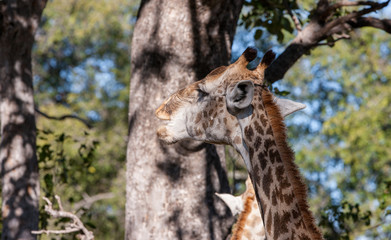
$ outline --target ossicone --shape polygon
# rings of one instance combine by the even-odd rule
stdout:
[[[246,67],[248,63],[254,60],[257,56],[257,51],[256,49],[252,47],[248,47],[242,54],[235,63],[236,64],[240,65],[242,67]]]
[[[262,74],[263,75],[264,70],[271,65],[271,64],[274,60],[276,56],[276,55],[272,50],[268,50],[263,57],[260,63],[259,64],[256,69],[258,73]]]

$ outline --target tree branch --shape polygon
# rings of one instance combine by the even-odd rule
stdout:
[[[344,1],[338,4],[330,6],[327,0],[319,0],[313,16],[309,24],[308,23],[279,57],[265,70],[265,78],[268,83],[273,83],[283,78],[285,74],[294,64],[300,58],[314,47],[322,45],[333,45],[333,43],[339,40],[348,38],[348,33],[351,29],[364,27],[368,26],[377,28],[386,31],[387,33],[391,33],[391,19],[385,19],[381,20],[373,17],[363,17],[363,15],[379,10],[385,7],[389,4],[390,0],[380,3],[369,1],[348,2]],[[343,5],[349,5],[353,6],[365,5],[370,7],[351,13],[328,22],[327,21],[332,15],[334,10]],[[336,40],[328,43],[320,43],[330,37],[336,37]]]
[[[46,230],[32,231],[33,234],[60,234],[76,232],[82,232],[82,234],[78,235],[78,238],[82,240],[94,240],[94,236],[92,232],[87,229],[79,218],[74,214],[73,213],[64,211],[61,202],[60,197],[56,195],[55,197],[57,201],[59,206],[59,210],[54,210],[52,206],[52,203],[48,198],[44,197],[42,198],[46,201],[45,210],[49,215],[55,218],[70,218],[73,222],[69,223],[63,230]]]
[[[360,17],[356,19],[353,19],[347,22],[352,28],[371,27],[377,28],[382,30],[386,32],[391,34],[391,19],[380,19],[372,17]]]
[[[358,18],[364,15],[381,9],[387,6],[390,0],[387,1],[383,3],[378,3],[371,5],[371,7],[370,8],[366,8],[359,11],[355,12],[349,14],[336,19],[326,24],[326,25],[322,30],[323,33],[326,34],[333,28],[337,26],[337,25],[341,25],[345,23],[350,20]]]
[[[92,196],[87,195],[89,194],[84,193],[83,196],[83,200],[80,201],[74,204],[74,209],[78,210],[79,209],[83,208],[88,209],[92,206],[91,205],[97,201],[103,200],[106,199],[110,199],[114,197],[114,193],[109,192],[107,193],[100,193],[96,195]]]
[[[359,1],[355,2],[349,1],[341,1],[343,2],[338,2],[329,7],[329,11],[334,11],[339,8],[343,7],[358,6],[368,6],[375,7],[379,5],[379,3],[371,1]]]
[[[344,33],[339,35],[338,34],[337,38],[333,39],[335,40],[324,42],[326,43],[319,43],[315,46],[334,46],[335,43],[340,40],[346,39],[350,39],[350,35]]]
[[[64,115],[57,117],[51,116],[41,111],[36,107],[35,106],[35,111],[39,114],[48,119],[55,120],[64,120],[68,118],[75,119],[80,121],[90,129],[93,127],[91,124],[89,124],[87,120],[80,117],[79,116],[70,114]]]
[[[296,15],[295,16],[291,9],[289,5],[288,1],[284,1],[284,3],[288,12],[288,14],[289,14],[291,18],[294,23],[295,27],[296,28],[298,32],[302,31],[302,27],[299,20]]]

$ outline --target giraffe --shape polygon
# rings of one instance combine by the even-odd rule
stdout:
[[[165,122],[157,130],[158,138],[168,144],[184,139],[193,139],[210,143],[231,145],[237,150],[244,160],[254,188],[256,197],[265,228],[266,238],[270,240],[295,239],[310,240],[324,239],[323,238],[308,207],[306,189],[299,171],[294,161],[294,153],[288,145],[282,115],[273,96],[264,84],[264,72],[274,59],[275,55],[272,51],[268,51],[254,70],[250,70],[246,68],[249,62],[255,59],[257,52],[254,48],[247,48],[237,61],[230,65],[217,68],[210,73],[203,79],[193,83],[171,95],[155,112],[156,116]]]
[[[250,177],[248,177],[245,183],[246,188],[244,193],[239,196],[234,196],[230,194],[224,193],[215,193],[229,208],[234,217],[239,214],[238,220],[233,230],[233,233],[230,239],[233,240],[266,240],[265,230],[263,224],[262,217],[256,200],[255,199],[255,194],[253,186]],[[306,107],[305,105],[288,100],[281,99],[275,98],[275,102],[276,102],[280,110],[282,116],[284,117],[294,112],[302,109]]]
[[[249,176],[246,181],[246,189],[244,193],[239,196],[234,196],[230,194],[222,194],[216,193],[217,196],[225,202],[231,211],[234,216],[239,214],[238,220],[233,229],[231,240],[265,240],[266,237],[262,219],[257,202],[255,198],[255,193]]]
[[[215,193],[229,208],[234,217],[239,214],[238,220],[233,231],[233,233],[230,239],[233,240],[266,240],[265,230],[263,224],[262,217],[256,200],[255,199],[255,192],[249,176],[245,183],[246,188],[244,193],[239,196],[234,196],[230,194],[224,193]],[[285,99],[280,99],[275,96],[274,100],[279,108],[282,116],[284,118],[294,112],[302,109],[307,107],[303,104],[295,102]]]

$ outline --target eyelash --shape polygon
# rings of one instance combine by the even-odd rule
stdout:
[[[209,94],[205,92],[200,89],[197,89],[197,92],[203,96],[207,96]]]

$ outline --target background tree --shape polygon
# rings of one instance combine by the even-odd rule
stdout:
[[[37,143],[42,195],[48,198],[55,204],[55,193],[61,197],[64,208],[73,212],[93,231],[96,239],[121,239],[124,235],[125,203],[125,168],[126,140],[127,106],[129,90],[128,83],[130,75],[129,45],[136,13],[139,2],[122,0],[68,1],[49,1],[42,16],[42,22],[36,36],[36,43],[33,53],[34,81],[37,116],[38,138]],[[59,229],[65,220],[52,220],[43,209],[45,202],[41,200],[40,229]],[[74,239],[76,234],[70,234],[61,238]]]
[[[39,180],[36,153],[36,126],[34,112],[34,100],[32,79],[31,54],[34,38],[46,1],[0,1],[0,106],[1,132],[0,155],[2,186],[2,239],[35,239],[36,237],[31,234],[31,230],[37,230],[38,224]]]
[[[142,1],[140,7],[132,41],[132,51],[131,55],[132,73],[129,106],[129,135],[127,155],[126,239],[160,238],[165,239],[223,239],[229,232],[229,228],[232,223],[232,217],[227,208],[215,198],[214,193],[229,191],[224,168],[224,158],[219,158],[217,148],[212,145],[193,142],[183,142],[170,146],[160,143],[156,136],[156,128],[158,121],[153,114],[159,104],[171,93],[190,83],[205,77],[211,70],[219,66],[228,64],[231,46],[237,22],[243,1],[171,1]],[[222,147],[220,153],[224,152]]]

